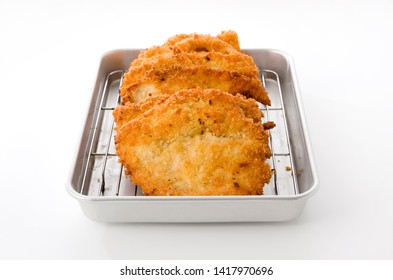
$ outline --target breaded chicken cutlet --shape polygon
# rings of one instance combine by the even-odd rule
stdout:
[[[212,88],[226,91],[235,95],[239,93],[256,100],[265,105],[270,105],[270,100],[258,77],[258,69],[251,57],[241,51],[237,35],[234,31],[226,31],[217,36],[194,34],[183,34],[172,37],[161,46],[153,47],[141,52],[137,59],[133,61],[124,76],[120,93],[123,104],[127,102],[138,102],[148,97],[163,94],[172,94],[182,89],[189,89],[193,88],[206,89]]]
[[[119,105],[114,109],[113,114],[114,120],[116,124],[116,128],[118,129],[122,126],[130,121],[139,117],[145,112],[149,110],[153,107],[162,103],[171,96],[169,95],[159,95],[147,98],[143,102],[133,103],[129,102],[124,105]],[[256,123],[260,123],[263,115],[257,106],[255,106],[255,101],[252,99],[248,99],[238,93],[236,100],[238,106],[244,111],[245,117],[250,118]]]
[[[242,75],[236,72],[216,70],[204,67],[176,67],[174,66],[161,71],[153,70],[146,72],[143,79],[137,82],[129,83],[125,74],[121,90],[121,94],[123,102],[138,102],[148,97],[163,94],[172,94],[183,89],[216,89],[228,92],[235,95],[239,93],[247,97],[253,98],[264,104],[271,104],[266,92],[261,86],[261,82],[258,78]]]
[[[202,50],[207,51],[212,51],[224,53],[229,53],[235,51],[241,51],[237,33],[233,31],[224,31],[215,37],[214,36],[197,34],[182,34],[176,35],[170,38],[161,46],[156,46],[149,48],[144,51],[140,52],[139,58],[147,58],[155,56],[174,52],[177,53],[182,51],[189,52],[198,52]],[[178,47],[180,43],[180,48]]]
[[[116,125],[116,152],[128,175],[134,183],[141,187],[144,194],[161,196],[176,195],[255,195],[262,194],[264,184],[268,183],[272,175],[272,171],[266,161],[271,155],[268,130],[274,127],[273,122],[261,123],[262,114],[256,101],[270,106],[270,100],[258,77],[259,71],[252,58],[241,51],[237,34],[232,31],[226,31],[216,36],[193,34],[182,34],[169,38],[163,45],[150,48],[140,52],[138,58],[133,61],[123,77],[120,93],[122,103],[114,110],[113,114]]]
[[[214,89],[204,90],[198,89],[180,90],[164,98],[155,97],[146,99],[136,104],[129,104],[128,108],[120,106],[115,111],[114,115],[117,122],[117,132],[115,138],[116,150],[120,160],[134,183],[140,186],[145,195],[255,195],[262,194],[264,184],[269,182],[272,172],[269,165],[265,161],[271,154],[268,144],[268,134],[260,120],[262,116],[255,101]]]
[[[151,70],[155,70],[162,71],[173,66],[178,67],[189,67],[187,68],[203,66],[209,69],[225,71],[233,71],[235,68],[238,73],[251,77],[258,77],[258,69],[250,56],[239,52],[228,54],[224,54],[217,52],[211,52],[207,53],[201,52],[181,52],[183,53],[171,54],[165,54],[148,58],[140,58],[133,61],[132,65],[127,73],[129,82],[135,82],[143,78],[144,73]]]

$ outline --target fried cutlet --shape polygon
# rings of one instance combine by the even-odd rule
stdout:
[[[185,89],[197,88],[202,89],[216,89],[235,94],[239,93],[247,97],[252,98],[266,105],[270,105],[270,100],[267,93],[262,86],[260,80],[256,77],[249,77],[233,71],[224,71],[211,69],[204,67],[194,67],[190,68],[173,66],[164,70],[151,70],[145,73],[144,78],[137,82],[133,82],[129,75],[125,74],[120,92],[123,102],[123,104],[127,102],[138,102],[148,97],[163,94],[172,94],[180,90]]]
[[[132,120],[137,118],[155,106],[161,104],[171,96],[163,94],[146,98],[143,102],[133,103],[129,102],[124,105],[119,105],[114,109],[113,114],[114,120],[116,124],[116,129],[118,129],[125,124]],[[255,101],[252,99],[248,99],[243,96],[238,94],[235,101],[239,107],[244,111],[245,117],[250,118],[256,123],[260,123],[263,117],[263,113],[255,105]],[[265,123],[264,126],[265,130],[270,123]]]
[[[142,188],[145,195],[256,195],[261,194],[264,184],[269,182],[272,173],[269,166],[265,161],[271,154],[268,144],[268,133],[260,122],[256,122],[254,113],[248,116],[247,112],[256,112],[258,108],[256,102],[252,100],[254,108],[241,97],[217,90],[190,89],[180,91],[169,96],[163,101],[152,106],[148,105],[149,109],[133,118],[118,128],[115,138],[116,148],[120,161],[125,167],[133,182]],[[148,98],[140,103],[150,102]]]
[[[225,71],[234,71],[240,74],[252,77],[258,77],[258,70],[252,58],[246,54],[240,53],[223,54],[218,52],[209,52],[205,53],[195,52],[181,52],[183,53],[171,54],[173,53],[159,55],[149,58],[140,58],[133,61],[126,75],[129,82],[135,82],[143,78],[146,72],[154,69],[155,70],[161,71],[171,67],[199,67],[204,66],[209,69]]]
[[[194,88],[204,89],[213,88],[235,94],[239,93],[249,98],[253,98],[265,105],[270,105],[270,100],[258,77],[258,69],[251,56],[241,52],[237,33],[232,31],[225,31],[215,37],[210,35],[192,34],[181,34],[170,38],[161,46],[150,48],[140,53],[137,59],[132,62],[128,70],[124,75],[121,90],[122,104],[129,102],[138,102],[148,97],[163,94],[172,94],[180,90]]]
[[[179,52],[193,52],[212,51],[225,53],[227,54],[236,51],[240,51],[240,46],[238,38],[237,33],[233,31],[224,31],[216,37],[210,35],[198,34],[181,34],[174,36],[170,38],[161,46],[155,46],[141,52],[139,56],[141,58],[149,58],[154,56],[168,53]]]

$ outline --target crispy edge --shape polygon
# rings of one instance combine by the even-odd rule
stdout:
[[[147,99],[143,102],[135,103],[131,103],[129,102],[123,105],[119,105],[114,109],[113,114],[114,120],[116,124],[116,128],[117,130],[122,126],[128,122],[139,117],[141,115],[155,106],[165,101],[169,96],[167,95],[156,95],[158,96],[153,96]]]
[[[240,52],[241,51],[237,33],[236,32],[231,30],[226,30],[228,31],[223,31],[214,38],[216,38],[221,40],[229,44],[235,49]],[[211,37],[215,37],[207,34],[202,34],[192,33],[190,34],[181,34],[170,37],[164,45],[167,46],[173,46],[177,43],[194,36],[200,36]]]
[[[177,45],[180,44],[180,48],[179,48],[174,52],[179,52],[187,50],[191,51],[191,45],[195,46],[196,40],[194,39],[198,38],[199,42],[203,41],[211,47],[215,44],[216,51],[220,48],[225,51],[229,53],[231,51],[231,47],[235,51],[241,51],[237,33],[233,31],[224,31],[215,37],[210,35],[193,33],[189,34],[179,34],[169,38],[162,46],[154,46],[143,51],[139,54],[139,58],[148,58],[168,53],[172,53]],[[217,40],[221,41],[226,44],[225,48],[223,44],[219,47],[219,44]],[[190,40],[184,43],[185,40]],[[214,41],[216,43],[211,43]]]
[[[137,118],[153,107],[164,102],[168,99],[170,95],[163,94],[161,95],[153,96],[149,97],[142,101],[137,103],[133,103],[129,102],[123,105],[119,105],[114,109],[113,114],[114,120],[116,124],[116,129],[118,129],[125,124],[130,121]],[[235,100],[238,105],[244,112],[247,118],[252,118],[255,123],[259,123],[263,117],[263,114],[255,104],[256,104],[254,99],[248,99],[238,93]],[[270,122],[266,125],[264,124],[265,130],[269,129],[273,127],[274,123]],[[212,92],[216,92],[213,89]]]
[[[240,44],[238,37],[238,35],[235,31],[229,30],[227,31],[222,31],[218,36],[217,34],[217,38],[222,40],[226,42],[236,49],[236,50],[240,52],[241,51]]]
[[[216,52],[199,53],[193,52],[195,53],[188,53],[168,54],[158,55],[148,59],[137,59],[133,61],[126,75],[129,81],[137,82],[138,80],[142,79],[147,71],[154,70],[162,71],[173,66],[178,67],[198,67],[203,66],[210,69],[225,71],[232,71],[240,73],[250,77],[258,77],[258,70],[252,58],[246,54],[240,53],[223,54]]]
[[[143,92],[143,97],[146,96],[164,94],[172,94],[183,89],[198,88],[205,89],[210,88],[217,89],[228,92],[232,94],[241,94],[249,98],[253,98],[265,105],[271,105],[270,100],[266,91],[258,78],[250,77],[235,72],[215,70],[202,67],[195,67],[189,68],[175,66],[161,71],[151,70],[147,72],[144,79],[138,82],[134,83],[125,75],[120,92],[123,102],[139,102],[141,99],[140,95],[141,89],[147,86],[150,88],[148,93]]]
[[[194,34],[188,38],[187,38],[176,43],[173,47],[174,53],[183,52],[209,52],[213,51],[222,53],[227,54],[234,52],[238,52],[238,50],[228,43],[216,37],[213,37],[209,35],[202,35]]]

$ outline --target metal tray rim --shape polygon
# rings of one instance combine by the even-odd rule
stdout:
[[[294,195],[286,195],[276,196],[272,195],[252,196],[176,196],[169,196],[171,197],[159,196],[155,197],[149,196],[120,196],[96,197],[83,195],[75,191],[72,185],[72,180],[73,172],[78,156],[84,130],[85,124],[88,118],[91,103],[88,104],[84,122],[81,123],[79,135],[71,166],[66,184],[67,192],[76,199],[81,202],[98,202],[129,201],[130,203],[134,202],[151,201],[208,201],[237,201],[241,200],[246,201],[260,201],[261,203],[264,201],[296,201],[308,198],[316,192],[319,188],[319,179],[315,163],[310,139],[307,124],[305,119],[302,101],[299,92],[299,87],[293,59],[289,54],[280,50],[267,48],[247,48],[242,51],[263,51],[275,53],[284,57],[288,63],[291,72],[295,96],[297,102],[299,114],[304,136],[305,145],[307,148],[307,152],[312,175],[313,175],[314,182],[306,192]],[[140,51],[140,48],[132,48],[124,49],[115,49],[105,52],[101,57],[101,62],[108,55],[121,51]],[[91,95],[94,95],[97,81],[95,81],[94,89]],[[99,69],[96,76],[98,76],[100,69]]]

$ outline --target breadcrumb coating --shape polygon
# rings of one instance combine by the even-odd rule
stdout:
[[[216,36],[197,34],[182,34],[171,37],[162,46],[155,46],[142,51],[130,65],[128,71],[124,74],[120,90],[121,102],[113,112],[116,128],[115,138],[116,152],[130,179],[141,188],[145,195],[167,196],[242,195],[263,195],[263,186],[268,183],[272,175],[271,169],[266,159],[272,156],[269,146],[269,131],[276,125],[271,122],[262,123],[263,116],[257,102],[270,106],[270,99],[259,78],[259,70],[250,56],[241,51],[237,33],[233,31],[225,31]]]
[[[259,79],[259,71],[252,58],[241,51],[237,34],[233,31],[225,31],[216,36],[200,34],[181,34],[170,38],[161,46],[152,47],[141,52],[138,57],[131,64],[123,79],[121,90],[122,102],[138,102],[150,96],[161,94],[171,94],[179,90],[194,88],[204,89],[213,88],[229,92],[233,94],[242,94],[249,98],[253,98],[265,105],[270,105],[270,100]]]
[[[270,104],[270,100],[267,93],[263,88],[260,81],[257,77],[249,77],[235,72],[216,70],[202,66],[190,68],[173,66],[164,70],[151,70],[145,73],[144,78],[137,82],[130,81],[128,74],[125,74],[120,92],[123,102],[138,102],[148,97],[163,94],[172,94],[183,89],[190,89],[194,88],[201,89],[216,89],[228,92],[235,95],[239,93],[247,97],[253,98],[263,104]]]
[[[145,195],[255,195],[262,194],[264,184],[269,182],[272,173],[269,166],[265,161],[271,154],[268,144],[268,133],[261,123],[246,114],[257,110],[257,104],[253,100],[255,109],[245,109],[252,104],[245,104],[243,97],[216,90],[189,89],[180,91],[169,96],[164,102],[159,102],[145,111],[119,127],[115,138],[116,150],[121,162],[125,167],[133,182],[140,186]],[[149,98],[141,103],[150,102]]]

